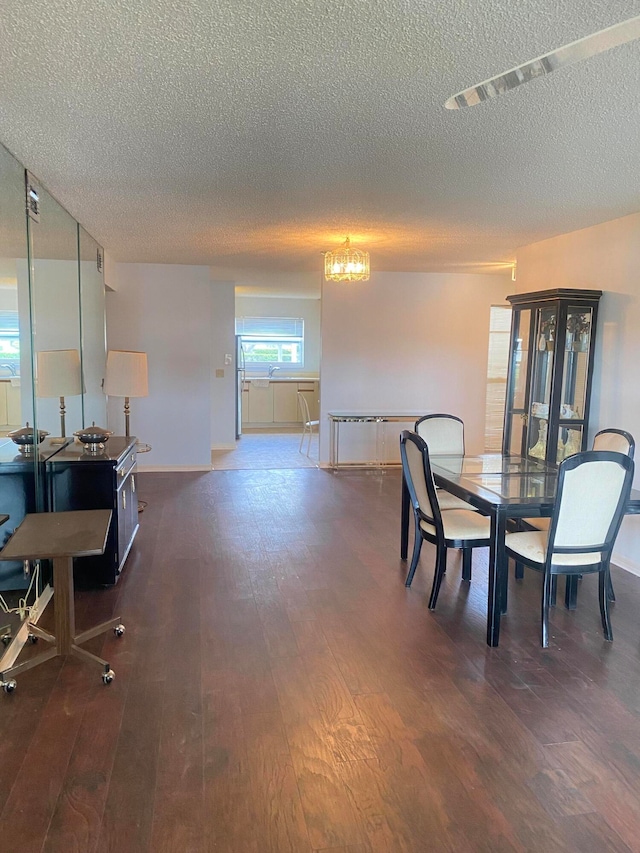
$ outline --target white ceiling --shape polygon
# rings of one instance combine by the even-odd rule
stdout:
[[[222,278],[226,269],[239,268],[259,275],[320,271],[320,250],[336,247],[349,233],[353,244],[371,249],[372,268],[385,271],[494,270],[512,261],[518,246],[627,214],[640,209],[640,41],[625,45],[472,108],[449,112],[442,105],[453,93],[575,39],[640,13],[640,2],[586,0],[167,0],[3,0],[1,18],[0,139],[118,260],[214,265]]]

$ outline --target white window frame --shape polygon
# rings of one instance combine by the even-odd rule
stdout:
[[[244,352],[244,359],[246,368],[265,366],[272,366],[294,371],[304,369],[304,319],[287,317],[236,317],[236,333],[240,338]],[[269,359],[253,359],[250,345],[263,344],[277,347],[277,357]],[[283,346],[297,347],[299,355],[298,360],[294,361],[284,359]]]

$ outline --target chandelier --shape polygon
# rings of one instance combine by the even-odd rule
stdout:
[[[344,244],[338,249],[326,252],[324,258],[325,279],[333,281],[368,281],[370,276],[370,261],[368,252],[351,248],[349,237],[347,237]]]

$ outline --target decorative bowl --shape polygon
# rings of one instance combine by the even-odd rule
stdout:
[[[107,429],[95,425],[94,421],[91,426],[73,433],[83,445],[84,444],[87,450],[94,452],[104,449],[104,444],[113,433]]]
[[[14,443],[18,445],[21,451],[27,453],[32,451],[35,444],[40,444],[49,433],[44,430],[36,430],[26,422],[26,426],[8,433],[8,437],[10,437]]]

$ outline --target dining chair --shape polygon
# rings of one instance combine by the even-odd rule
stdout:
[[[302,392],[297,391],[297,395],[298,405],[302,420],[303,426],[299,448],[299,452],[302,452],[303,444],[306,435],[308,438],[307,450],[306,455],[310,455],[311,442],[315,427],[319,427],[319,420],[311,420],[307,399]]]
[[[436,413],[423,416],[415,421],[414,430],[426,443],[429,449],[430,456],[442,455],[463,456],[465,451],[464,438],[464,422],[458,417],[450,414]],[[440,509],[464,509],[476,511],[475,507],[467,502],[436,486]]]
[[[633,436],[626,431],[614,428],[608,428],[598,432],[594,438],[592,450],[606,450],[618,452],[628,455],[632,459],[634,458],[635,444]],[[522,519],[522,524],[527,527],[539,530],[548,531],[550,526],[550,517],[536,517]],[[575,597],[577,592],[576,585],[578,578],[571,578],[572,582],[571,589],[567,591],[567,605],[575,606]],[[607,593],[610,601],[615,601],[615,594],[611,580],[609,575]],[[523,567],[516,562],[515,575],[518,579],[523,577]],[[552,604],[555,604],[555,582],[552,593]]]
[[[563,460],[559,467],[556,500],[548,531],[534,530],[507,534],[505,538],[506,553],[518,562],[543,573],[542,608],[542,646],[546,648],[549,643],[549,608],[551,603],[553,578],[563,573],[568,578],[591,573],[599,572],[599,601],[604,636],[609,642],[613,638],[608,610],[609,597],[607,593],[611,555],[628,500],[634,471],[634,462],[628,455],[612,451],[598,450],[578,453]]]
[[[439,494],[436,490],[430,463],[430,453],[426,442],[417,433],[406,430],[401,433],[400,448],[403,471],[413,509],[415,526],[413,555],[405,584],[408,588],[413,580],[424,539],[436,546],[436,561],[432,588],[428,606],[431,611],[435,608],[443,575],[446,570],[447,548],[462,549],[462,579],[471,581],[472,553],[473,548],[490,546],[490,520],[486,517],[467,509],[452,509],[442,512],[439,503]]]
[[[448,414],[438,413],[434,414],[428,414],[416,420],[414,430],[427,444],[431,455],[464,455],[465,451],[464,438],[464,423],[459,417]]]

